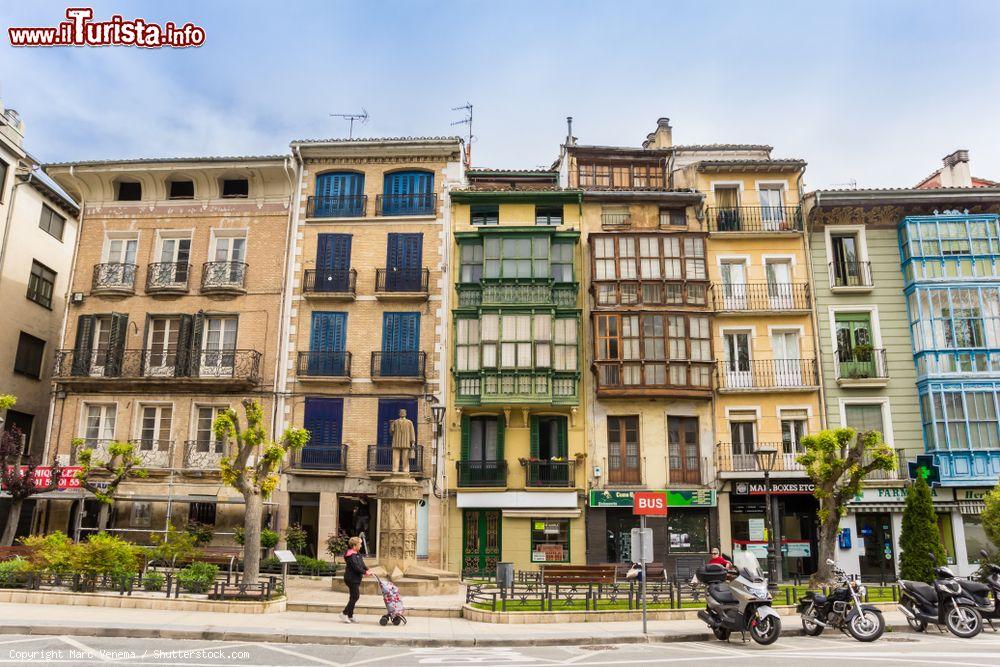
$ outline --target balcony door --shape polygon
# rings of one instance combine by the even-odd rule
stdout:
[[[838,312],[835,316],[835,333],[837,345],[836,356],[838,364],[838,378],[868,378],[875,377],[875,359],[870,312],[844,313]]]
[[[854,429],[859,433],[863,433],[869,431],[877,431],[884,434],[884,425],[882,403],[875,403],[873,404],[850,404],[845,406],[844,422],[846,426]]]
[[[782,448],[782,454],[783,470],[795,470],[799,465],[795,459],[804,452],[801,441],[807,434],[808,416],[808,410],[792,409],[781,410]]]
[[[751,333],[746,331],[724,333],[726,388],[748,388],[753,386],[753,380],[751,366]]]
[[[387,240],[386,280],[385,286],[387,291],[394,292],[420,292],[422,288],[422,233],[389,233]]]
[[[832,266],[833,287],[846,287],[863,285],[860,273],[858,239],[855,234],[832,234],[831,238],[833,267]]]
[[[205,317],[203,347],[201,354],[199,373],[203,377],[232,377],[234,372],[238,319],[234,317],[210,317]]]
[[[109,357],[109,350],[112,325],[112,316],[96,316],[93,321],[93,332],[91,354],[91,363],[89,369],[89,375],[97,377],[104,376]]]
[[[699,426],[697,417],[679,417],[669,416],[668,421],[668,434],[669,478],[671,483],[700,484],[701,480],[699,445]]]
[[[382,376],[415,377],[419,375],[419,345],[420,313],[396,312],[383,313],[383,329],[382,350],[380,370]]]
[[[792,291],[791,264],[786,260],[779,261],[767,261],[765,265],[769,303],[770,308],[774,310],[787,310],[795,307]]]
[[[755,447],[756,436],[755,432],[756,428],[755,415],[737,415],[730,412],[730,420],[731,442],[733,462],[732,471],[752,471],[756,469],[753,454]]]
[[[729,310],[746,310],[748,306],[747,271],[746,263],[742,261],[725,261],[720,266],[724,292],[724,309]]]
[[[434,209],[434,201],[433,174],[429,172],[417,171],[404,171],[386,174],[384,178],[384,185],[382,211],[382,215],[416,215],[432,213]]]
[[[609,482],[613,484],[641,484],[639,424],[639,416],[608,416],[607,421],[608,453],[607,463]]]
[[[151,284],[155,286],[163,286],[173,284],[183,284],[187,282],[190,258],[191,238],[162,238],[159,256],[160,265]]]
[[[741,227],[739,212],[739,185],[716,185],[714,189],[716,211],[716,228],[720,231],[739,231]]]
[[[85,410],[83,436],[85,440],[85,447],[95,448],[101,443],[115,439],[117,405],[99,405],[87,404]]]
[[[497,565],[501,556],[502,526],[500,510],[484,510],[470,509],[463,512],[463,529],[462,577],[485,577],[495,575]]]
[[[331,172],[317,176],[316,183],[314,217],[358,217],[364,215],[364,174],[349,172]]]
[[[315,282],[314,287],[317,292],[350,292],[350,271],[352,238],[352,234],[328,234],[324,233],[317,236],[317,248]]]
[[[167,467],[169,461],[172,421],[172,406],[166,405],[159,405],[155,406],[143,406],[141,416],[139,450],[138,454],[145,464],[159,467]]]
[[[491,416],[463,417],[463,426],[461,446],[460,486],[500,486],[504,480],[503,470],[505,425],[503,417]]]
[[[530,422],[530,459],[536,462],[534,466],[529,466],[529,485],[538,486],[568,486],[569,479],[567,418],[557,416],[532,416]]]
[[[178,343],[181,325],[181,320],[177,317],[158,317],[150,319],[145,362],[145,375],[163,377],[176,375],[178,359]]]
[[[311,324],[310,351],[307,369],[310,376],[344,376],[346,369],[345,361],[347,312],[313,312]]]
[[[310,434],[310,439],[299,455],[301,468],[314,469],[341,470],[344,466],[344,454],[342,446],[343,398],[326,398],[306,397],[305,404],[303,426]]]
[[[780,185],[775,185],[771,186],[760,186],[758,191],[763,229],[769,231],[776,231],[781,230],[784,226],[783,190]]]
[[[779,387],[803,387],[803,373],[801,356],[800,335],[797,331],[775,331],[772,335],[772,346],[774,361],[774,384]]]
[[[195,451],[199,453],[220,455],[224,453],[223,441],[216,437],[213,426],[215,418],[229,408],[225,406],[197,406],[195,417]]]
[[[106,263],[115,264],[135,264],[138,238],[114,238],[108,240],[105,259]]]

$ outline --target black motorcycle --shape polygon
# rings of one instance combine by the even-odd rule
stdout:
[[[962,589],[974,600],[976,607],[980,614],[994,632],[998,631],[993,623],[993,619],[1000,619],[1000,571],[1000,566],[986,562],[989,554],[983,549],[980,553],[984,560],[976,576],[982,581],[964,580],[959,580]]]
[[[920,582],[900,580],[900,604],[896,607],[906,616],[908,624],[915,632],[924,632],[928,624],[943,625],[951,632],[960,638],[970,638],[979,634],[983,627],[983,620],[975,601],[964,589],[948,567],[939,567],[934,570],[936,577],[933,586]]]
[[[797,608],[805,634],[818,637],[828,626],[848,633],[855,639],[861,642],[869,642],[877,640],[884,632],[885,622],[881,611],[873,605],[862,603],[867,589],[859,581],[849,578],[845,572],[835,565],[834,561],[828,560],[838,585],[827,596],[809,590],[800,600]]]

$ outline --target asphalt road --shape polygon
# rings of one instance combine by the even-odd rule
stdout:
[[[733,640],[726,642],[655,643],[646,645],[606,645],[583,647],[449,648],[417,648],[337,646],[58,636],[0,636],[0,664],[27,665],[47,664],[94,665],[160,665],[210,667],[217,665],[281,666],[384,667],[414,666],[485,667],[515,665],[633,666],[726,664],[735,666],[793,664],[797,667],[828,665],[951,665],[965,667],[993,667],[1000,664],[1000,633],[987,632],[968,641],[936,633],[921,635],[891,632],[873,644],[862,644],[836,633],[817,638],[799,637],[783,638],[769,648]]]

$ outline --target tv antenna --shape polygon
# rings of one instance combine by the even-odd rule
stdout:
[[[353,126],[355,121],[359,121],[363,124],[367,123],[369,116],[368,112],[363,107],[361,113],[334,114],[334,113],[328,114],[332,117],[338,117],[349,121],[349,139],[353,139]]]
[[[471,149],[474,137],[472,132],[473,112],[473,105],[468,102],[465,105],[452,108],[453,111],[465,111],[468,115],[461,120],[450,123],[451,126],[463,125],[467,125],[468,129],[465,160],[466,167],[471,167]]]

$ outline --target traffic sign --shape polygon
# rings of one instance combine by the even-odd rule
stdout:
[[[634,496],[633,515],[660,516],[667,516],[668,512],[667,497],[665,492],[651,491],[646,492],[636,492]]]
[[[631,538],[631,561],[635,563],[645,563],[654,561],[653,544],[653,534],[651,528],[632,528],[630,536]]]

